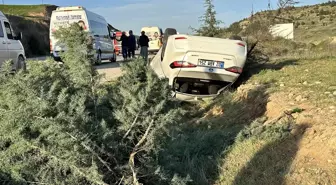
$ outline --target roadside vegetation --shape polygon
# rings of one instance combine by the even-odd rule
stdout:
[[[0,159],[0,184],[16,185],[31,184],[102,184],[165,185],[214,184],[218,185],[303,184],[335,184],[336,163],[335,126],[336,98],[335,59],[333,47],[327,52],[306,48],[309,44],[272,37],[264,28],[272,21],[256,21],[238,32],[231,31],[234,26],[225,29],[218,27],[218,22],[211,0],[205,0],[207,7],[202,28],[194,30],[200,35],[219,37],[228,37],[235,35],[248,36],[249,51],[248,58],[244,72],[232,88],[211,101],[192,103],[184,103],[171,99],[168,83],[158,78],[145,64],[143,60],[132,61],[122,66],[123,75],[111,83],[101,83],[101,77],[92,66],[92,48],[88,43],[88,35],[77,25],[56,32],[56,36],[69,48],[63,55],[65,63],[61,66],[53,61],[38,62],[34,61],[29,62],[27,71],[21,71],[15,75],[9,74],[9,65],[3,66],[0,76]],[[285,1],[289,4],[280,7],[277,16],[284,16],[283,11],[292,7],[294,1]],[[254,29],[258,24],[260,29]]]
[[[22,41],[21,41],[25,49],[26,55],[28,57],[40,56],[44,56],[49,54],[49,28],[51,12],[57,8],[53,5],[0,5],[0,10],[4,13],[11,23],[15,32],[22,32],[23,36]]]
[[[25,17],[28,16],[32,16],[33,14],[37,14],[42,15],[45,10],[46,5],[0,5],[0,10],[9,15],[21,16]]]

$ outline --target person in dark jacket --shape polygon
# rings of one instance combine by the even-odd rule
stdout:
[[[131,57],[134,58],[135,56],[136,43],[136,39],[134,35],[133,36],[133,31],[131,30],[129,31],[128,44],[128,57],[131,58]]]
[[[143,32],[142,30],[141,35],[139,39],[139,44],[141,48],[140,53],[140,54],[146,62],[148,60],[148,56],[149,38],[146,36],[144,30]]]
[[[122,36],[121,36],[120,40],[116,40],[119,41],[123,42],[121,43],[122,47],[122,53],[124,60],[127,60],[128,53],[129,41],[128,41],[129,39],[127,35],[126,36],[126,32],[122,32]]]

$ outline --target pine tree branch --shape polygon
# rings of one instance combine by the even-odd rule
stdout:
[[[145,133],[137,144],[134,149],[139,150],[140,146],[144,143],[147,138],[148,135],[153,125],[154,121],[154,119],[152,119],[152,120],[147,128]]]
[[[124,178],[124,177],[123,175],[121,179],[118,184],[119,185],[121,185],[122,182]]]
[[[137,122],[138,118],[140,114],[140,111],[136,116],[133,122],[128,130],[125,134],[122,139],[125,139],[131,131],[134,126]]]
[[[137,174],[135,170],[135,165],[134,160],[135,156],[139,151],[139,149],[143,144],[146,140],[153,125],[154,121],[154,119],[152,119],[152,120],[147,128],[145,133],[139,141],[135,146],[133,149],[133,151],[130,156],[129,161],[129,165],[131,169],[133,177],[133,185],[140,185],[140,183],[138,181]]]
[[[92,179],[89,177],[83,172],[74,165],[69,164],[68,162],[64,161],[63,160],[58,158],[58,157],[53,155],[49,152],[37,146],[33,145],[32,144],[27,142],[27,146],[28,144],[31,148],[39,150],[41,153],[42,154],[46,156],[54,159],[60,163],[61,163],[65,166],[69,166],[69,168],[75,171],[83,177],[89,181],[100,185],[109,185],[103,182]]]
[[[111,168],[109,167],[108,163],[101,158],[92,148],[88,146],[83,142],[80,141],[80,144],[88,151],[92,153],[93,155],[97,157],[100,162],[111,172],[113,172]],[[67,134],[72,138],[77,141],[79,141],[76,137],[72,136],[71,134],[67,132],[66,134]]]
[[[48,183],[45,183],[35,182],[29,181],[23,181],[26,182],[30,184],[35,184],[48,185],[52,185]]]

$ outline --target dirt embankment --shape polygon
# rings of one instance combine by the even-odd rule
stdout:
[[[32,12],[25,16],[21,16],[5,14],[11,23],[13,28],[17,32],[22,32],[23,36],[22,43],[24,46],[27,57],[45,55],[49,53],[49,29],[50,19],[52,11],[58,7],[57,6],[52,6],[45,6],[44,12]]]

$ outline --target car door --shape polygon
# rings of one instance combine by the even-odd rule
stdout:
[[[3,28],[4,28],[3,22],[4,21],[0,20],[0,68],[4,62],[9,59],[9,55],[7,42],[7,38],[5,32]]]
[[[10,25],[9,22],[4,21],[4,25],[7,36],[7,40],[9,56],[10,59],[13,60],[14,64],[15,64],[18,58],[19,54],[19,52],[23,49],[21,44],[20,41],[15,39],[14,36],[13,30]]]

